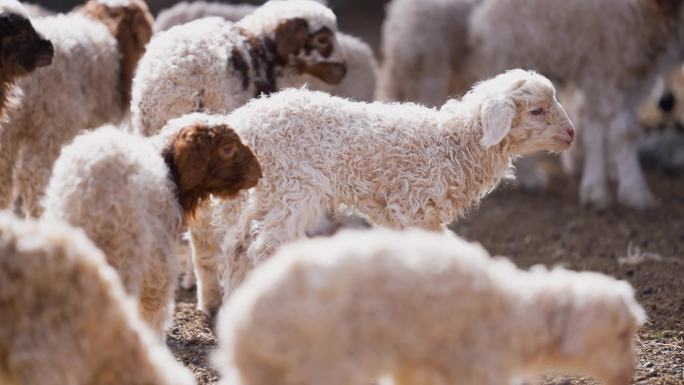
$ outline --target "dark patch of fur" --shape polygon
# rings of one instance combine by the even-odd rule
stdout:
[[[253,73],[253,82],[255,86],[255,98],[263,94],[268,95],[277,91],[276,82],[276,71],[286,63],[285,59],[278,57],[275,51],[275,46],[270,39],[264,38],[260,39],[241,28],[239,32],[245,39],[245,46],[250,60]]]
[[[125,108],[129,106],[132,81],[138,61],[145,51],[145,47],[152,35],[153,18],[144,0],[132,0],[130,5],[125,7],[108,7],[95,0],[89,0],[79,11],[87,16],[103,23],[117,40],[119,51],[121,52],[120,79],[119,84],[121,96],[121,105]]]
[[[238,73],[241,78],[242,82],[242,87],[243,91],[249,87],[250,81],[249,69],[249,65],[241,53],[237,48],[233,48],[231,55],[230,61],[232,66]]]
[[[21,15],[6,12],[0,14],[0,116],[2,116],[9,100],[9,95],[15,80],[30,73],[36,69],[51,64],[54,53],[52,43],[36,32],[30,21]]]

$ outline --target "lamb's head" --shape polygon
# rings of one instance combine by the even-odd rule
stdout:
[[[337,24],[335,15],[330,9],[316,1],[308,0],[297,0],[283,1],[273,0],[258,8],[255,12],[241,20],[237,25],[256,36],[265,36],[268,44],[272,48],[277,61],[285,70],[294,69],[299,73],[313,76],[329,84],[337,84],[342,81],[347,71],[344,55],[336,36],[337,30]]]
[[[121,69],[120,80],[123,104],[126,105],[130,99],[130,92],[132,80],[138,61],[144,53],[146,45],[152,37],[153,18],[144,0],[90,0],[79,10],[86,15],[105,24],[112,35],[116,38],[121,54]]]
[[[261,167],[254,153],[240,138],[237,133],[226,124],[202,114],[191,114],[170,121],[160,135],[167,135],[172,132],[162,153],[173,174],[173,178],[177,185],[179,200],[187,216],[192,217],[195,211],[202,201],[212,195],[224,198],[234,198],[241,190],[254,187],[262,176]]]
[[[479,109],[479,115],[482,132],[481,145],[488,148],[501,144],[506,146],[512,155],[522,155],[542,151],[558,152],[570,148],[574,135],[573,125],[565,111],[555,97],[555,88],[549,80],[542,76],[533,72],[516,69],[504,73],[476,85],[462,100],[466,104]]]
[[[551,333],[552,347],[547,356],[554,368],[578,374],[587,375],[603,381],[606,385],[627,385],[631,383],[634,370],[634,352],[633,339],[638,328],[645,320],[645,312],[635,299],[632,287],[627,283],[601,274],[589,272],[573,273],[562,271],[556,274],[572,274],[575,282],[562,288],[565,292],[563,296],[557,296],[555,306],[550,306],[548,320]],[[562,282],[565,277],[557,277],[557,282]]]
[[[4,82],[10,82],[19,77],[27,75],[36,69],[51,64],[54,53],[52,43],[35,30],[29,18],[29,14],[17,0],[0,0],[0,79]]]

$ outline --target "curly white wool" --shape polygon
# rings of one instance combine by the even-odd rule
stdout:
[[[72,143],[63,148],[54,168],[43,204],[46,218],[60,219],[82,228],[98,247],[103,250],[109,263],[116,268],[128,293],[138,298],[141,315],[160,334],[163,330],[168,317],[179,268],[177,249],[182,229],[182,210],[176,196],[177,188],[169,176],[170,172],[157,147],[143,138],[123,132],[115,127],[102,127],[95,131],[77,136]]]
[[[242,199],[212,206],[215,214],[201,216],[190,226],[200,234],[211,235],[211,217],[219,237],[212,239],[193,239],[196,254],[198,271],[199,307],[210,314],[220,304],[219,283],[200,267],[216,267],[216,244],[226,236],[222,248],[226,258],[225,291],[227,296],[242,280],[251,267],[266,259],[282,244],[304,236],[320,215],[330,208],[357,212],[372,224],[397,228],[416,226],[436,230],[462,215],[495,187],[501,179],[510,174],[510,162],[515,156],[536,149],[560,151],[569,146],[568,138],[558,141],[572,126],[562,108],[555,100],[553,87],[547,79],[533,73],[517,70],[508,72],[478,85],[461,100],[450,100],[438,110],[412,104],[391,104],[354,102],[320,92],[292,89],[252,101],[224,118],[228,125],[235,128],[254,150],[263,168],[264,179]],[[537,105],[547,106],[548,114],[542,117],[530,115],[528,109],[535,110]],[[214,244],[206,250],[200,248]]]
[[[532,379],[552,370],[592,376],[609,384],[628,384],[634,372],[633,336],[645,315],[628,283],[597,273],[538,268],[523,272],[503,258],[491,258],[481,246],[468,243],[452,235],[413,230],[402,232],[374,230],[363,232],[344,231],[333,238],[303,241],[284,246],[272,259],[255,270],[222,309],[217,323],[219,346],[213,362],[222,375],[221,384],[265,385],[274,384],[370,384],[385,376],[391,376],[396,384],[510,384],[515,379]]]

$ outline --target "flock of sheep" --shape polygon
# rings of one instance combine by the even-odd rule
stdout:
[[[382,66],[366,42],[338,31],[335,14],[323,3],[310,0],[273,0],[261,6],[182,2],[153,18],[144,0],[89,0],[69,13],[58,14],[13,0],[0,0],[0,210],[0,384],[194,384],[192,374],[173,359],[163,341],[181,271],[179,248],[187,230],[193,256],[182,285],[197,284],[198,308],[215,319],[219,346],[212,359],[224,385],[368,384],[389,376],[396,385],[437,384],[500,384],[538,376],[549,371],[591,376],[610,385],[629,385],[634,371],[633,336],[646,317],[629,284],[598,273],[538,268],[525,271],[446,230],[446,225],[462,217],[504,179],[514,177],[513,161],[536,153],[568,151],[578,129],[578,141],[564,161],[570,169],[583,160],[580,201],[603,209],[611,202],[607,177],[616,177],[618,202],[639,209],[656,204],[637,161],[637,109],[656,81],[683,58],[684,0],[393,0],[383,27]],[[542,186],[544,178],[531,158],[521,160],[522,182]],[[376,227],[307,240],[315,234],[333,232],[352,223]]]

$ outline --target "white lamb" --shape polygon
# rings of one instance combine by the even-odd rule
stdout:
[[[606,178],[609,167],[615,167],[618,181],[618,200],[624,205],[643,209],[654,204],[655,200],[648,187],[637,159],[636,142],[638,131],[636,113],[639,103],[646,98],[658,74],[678,65],[684,56],[684,3],[679,0],[518,0],[394,0],[388,9],[388,17],[384,25],[383,44],[384,63],[378,95],[384,100],[409,100],[438,105],[453,92],[461,92],[474,82],[509,68],[520,67],[534,69],[560,82],[573,84],[583,93],[586,101],[579,123],[585,156],[580,193],[580,201],[600,207],[606,207],[611,200]]]
[[[221,311],[218,322],[219,349],[213,360],[221,373],[223,385],[315,385],[369,384],[384,376],[391,376],[396,385],[433,384],[503,385],[513,383],[513,379],[534,379],[549,370],[591,376],[610,385],[629,385],[634,371],[633,336],[646,317],[628,283],[600,274],[539,267],[524,272],[504,258],[491,258],[483,248],[450,235],[413,230],[404,232],[377,230],[368,232],[344,232],[331,239],[302,241],[282,248],[275,257],[254,271]]]
[[[217,237],[200,240],[194,244],[198,276],[199,308],[211,314],[221,302],[219,288],[215,278],[217,240],[227,231],[222,247],[228,271],[224,276],[224,289],[227,296],[251,268],[269,257],[282,244],[305,236],[306,231],[325,210],[345,208],[358,213],[372,224],[394,228],[417,226],[438,231],[476,204],[509,173],[511,160],[520,155],[536,151],[563,151],[572,143],[573,128],[563,109],[555,99],[553,86],[547,79],[531,72],[516,69],[479,84],[460,100],[450,100],[438,110],[412,104],[391,104],[354,102],[319,92],[292,89],[264,98],[256,99],[225,117],[205,117],[204,121],[224,122],[237,130],[255,152],[263,167],[264,179],[242,199],[213,206],[214,214],[198,217],[206,223],[191,223],[191,231],[199,226],[201,234],[208,234],[206,219],[213,217]]]
[[[36,19],[34,23],[36,28],[52,41],[54,48],[54,59],[52,65],[40,69],[16,83],[23,93],[22,101],[7,111],[8,123],[0,126],[0,209],[9,207],[17,195],[23,199],[24,213],[39,217],[41,210],[40,201],[50,177],[51,170],[62,146],[70,141],[82,130],[120,121],[127,114],[130,97],[130,84],[137,61],[151,35],[152,18],[143,0],[91,0],[79,9],[69,14]]]
[[[242,105],[255,96],[276,91],[284,78],[290,85],[306,73],[328,83],[337,84],[344,78],[346,71],[342,52],[335,36],[337,29],[335,14],[324,6],[311,0],[292,0],[288,1],[272,1],[260,7],[253,13],[234,24],[219,18],[205,18],[174,27],[155,36],[147,47],[147,52],[141,60],[133,85],[131,108],[133,128],[148,136],[157,133],[168,120],[193,112],[204,111],[215,113],[226,113]]]
[[[45,197],[45,217],[61,219],[84,229],[86,233],[104,252],[109,263],[117,269],[127,291],[138,299],[142,318],[149,322],[156,331],[162,332],[177,279],[179,266],[176,252],[185,217],[191,217],[198,205],[211,194],[227,198],[236,195],[240,189],[252,187],[261,175],[259,164],[250,149],[243,144],[235,132],[225,125],[206,126],[201,124],[185,125],[170,125],[159,136],[149,139],[126,133],[113,127],[105,127],[77,137],[72,144],[64,147],[56,163]]]
[[[362,101],[373,101],[374,99],[379,68],[376,58],[370,46],[359,38],[339,32],[337,38],[346,61],[347,67],[347,73],[343,80],[337,85],[329,84],[313,76],[303,74],[292,79],[293,84],[289,85],[286,78],[279,85],[280,90],[289,86],[299,88],[303,83],[307,83],[311,89],[325,91],[334,95]],[[159,32],[170,28],[175,25],[183,24],[200,18],[213,16],[220,17],[226,20],[236,22],[256,10],[258,6],[250,4],[239,4],[209,3],[202,1],[195,1],[191,2],[181,2],[161,12],[155,20],[155,31]]]
[[[134,304],[125,294],[115,271],[106,263],[103,255],[82,232],[60,222],[44,221],[22,221],[6,213],[0,213],[0,317],[2,324],[0,331],[0,383],[7,385],[67,384],[72,385],[194,385],[191,373],[176,362],[163,344],[158,341],[137,315]]]

